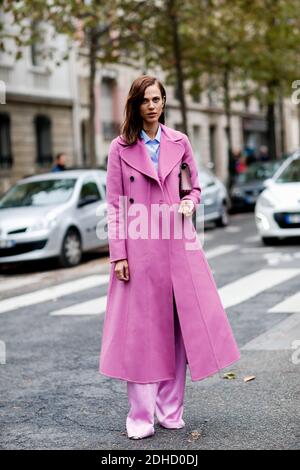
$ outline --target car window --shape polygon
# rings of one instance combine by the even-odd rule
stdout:
[[[239,174],[236,178],[236,183],[245,183],[253,181],[263,181],[268,178],[271,178],[280,165],[279,161],[275,162],[271,162],[267,164],[263,164],[259,165],[253,164],[249,166],[245,172]]]
[[[0,198],[0,208],[28,207],[55,205],[61,204],[67,201],[72,195],[76,181],[76,179],[66,178],[68,179],[58,179],[34,181],[16,184]]]
[[[95,181],[88,181],[84,183],[83,183],[80,194],[80,199],[84,199],[92,196],[93,197],[95,198],[95,201],[101,199],[101,196],[97,185]]]
[[[300,182],[300,159],[295,159],[290,162],[290,163],[282,172],[276,179],[276,183],[287,183]]]

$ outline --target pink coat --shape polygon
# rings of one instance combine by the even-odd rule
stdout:
[[[178,174],[183,160],[190,165],[193,189],[186,198],[192,199],[197,207],[200,202],[201,189],[199,185],[197,169],[189,140],[185,134],[160,124],[162,128],[159,159],[159,174],[157,174],[143,141],[139,138],[136,144],[129,145],[119,136],[112,141],[109,152],[107,174],[107,192],[110,259],[110,276],[100,355],[99,372],[104,375],[128,381],[143,383],[155,382],[175,378],[175,347],[174,343],[173,288],[192,381],[201,380],[236,362],[240,356],[232,331],[218,293],[215,281],[190,217],[183,216],[177,212],[180,203]],[[143,218],[151,225],[150,210],[153,204],[167,208],[176,203],[177,210],[169,212],[170,237],[131,237],[128,227],[138,217],[132,211],[141,204],[149,212]],[[118,281],[114,271],[116,260],[128,259],[130,281]],[[174,218],[186,226],[183,236],[176,239],[174,235]],[[125,206],[118,206],[119,195],[124,196]],[[161,232],[162,217],[158,222],[152,222]],[[194,240],[193,249],[189,248]]]

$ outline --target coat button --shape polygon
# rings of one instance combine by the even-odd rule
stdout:
[[[134,176],[130,176],[130,181],[134,181]]]
[[[130,203],[133,203],[134,201],[133,197],[132,199],[131,197],[129,200]]]

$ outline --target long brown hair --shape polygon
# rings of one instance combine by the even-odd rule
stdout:
[[[139,111],[140,106],[144,98],[144,93],[146,88],[155,84],[159,87],[165,107],[166,97],[166,91],[160,80],[153,76],[147,75],[141,75],[133,81],[127,97],[125,108],[125,118],[121,126],[121,137],[130,145],[136,143],[143,125],[143,121]],[[159,122],[163,124],[165,123],[165,119],[164,108],[159,118]]]

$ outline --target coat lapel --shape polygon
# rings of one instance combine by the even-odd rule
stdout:
[[[160,174],[157,174],[154,166],[147,152],[146,146],[140,137],[135,144],[129,145],[124,142],[122,138],[119,138],[119,142],[122,146],[120,153],[120,157],[129,165],[149,177],[153,179],[162,187],[166,178],[174,167],[181,159],[184,154],[185,149],[182,142],[183,136],[178,132],[169,128],[162,124],[160,124],[162,128],[160,147],[158,173]]]

